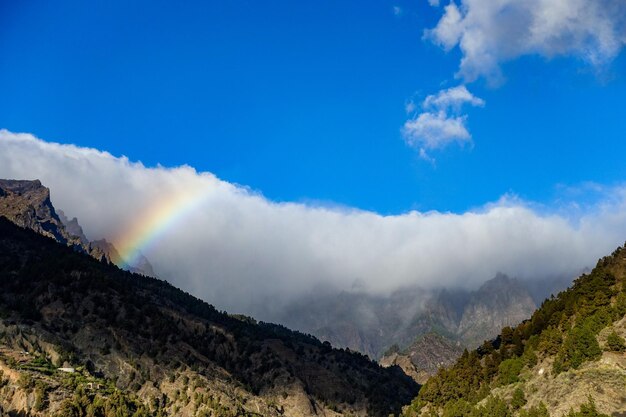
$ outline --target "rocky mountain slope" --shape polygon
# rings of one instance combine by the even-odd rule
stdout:
[[[516,325],[529,317],[537,307],[528,291],[520,281],[510,278],[503,274],[498,274],[496,277],[486,282],[476,291],[471,293],[468,303],[464,306],[463,313],[460,317],[454,333],[467,347],[476,347],[487,339],[495,337],[503,327]]]
[[[336,416],[340,415],[385,416],[397,412],[417,394],[418,386],[397,367],[383,368],[363,355],[332,347],[312,337],[275,325],[255,322],[252,318],[228,315],[160,280],[126,272],[108,263],[104,263],[0,217],[0,412],[23,416],[280,416]]]
[[[604,257],[590,273],[581,275],[570,288],[547,300],[533,313],[531,318],[514,327],[504,327],[497,338],[474,351],[466,351],[452,367],[442,369],[423,386],[417,398],[404,411],[404,416],[455,416],[486,417],[535,416],[539,417],[626,416],[626,248],[620,247],[610,256]]]
[[[384,298],[356,292],[344,292],[337,295],[329,294],[318,294],[299,300],[273,319],[304,332],[313,334],[336,345],[363,352],[378,359],[393,345],[398,345],[400,349],[408,348],[419,336],[434,332],[466,347],[476,347],[485,340],[496,336],[502,327],[516,324],[529,317],[536,308],[534,301],[522,283],[503,274],[499,274],[475,291],[447,290],[429,291],[417,288],[401,290]]]
[[[434,332],[431,332],[418,337],[408,348],[401,349],[396,344],[386,352],[380,362],[382,366],[392,366],[396,365],[402,368],[406,374],[410,376],[420,384],[424,384],[430,376],[435,375],[440,368],[453,365],[463,352],[460,342],[456,342],[449,339]]]
[[[85,246],[89,242],[82,242],[79,237],[69,234],[59,218],[50,200],[50,191],[37,180],[32,181],[20,180],[0,180],[0,215],[5,217],[21,227],[27,228],[69,246],[87,251]]]
[[[124,265],[121,257],[113,244],[103,239],[91,242],[87,238],[76,218],[68,219],[62,211],[57,212],[50,199],[50,190],[42,185],[39,180],[8,180],[0,179],[0,216],[4,216],[19,226],[24,227],[51,238],[62,244],[72,247],[74,250],[88,254],[96,259],[113,263],[128,270],[150,276],[155,276],[151,265],[145,257],[140,257],[135,265]]]
[[[517,324],[528,318],[536,306],[528,292],[520,282],[503,274],[498,274],[496,277],[486,282],[476,291],[469,293],[461,292],[442,291],[434,298],[428,301],[416,322],[419,326],[414,326],[407,332],[421,332],[430,325],[432,330],[428,333],[419,335],[412,344],[404,348],[395,345],[383,355],[379,362],[385,366],[398,365],[409,375],[422,385],[428,378],[436,374],[439,368],[452,365],[461,355],[464,347],[476,346],[488,339],[496,336],[503,327]]]

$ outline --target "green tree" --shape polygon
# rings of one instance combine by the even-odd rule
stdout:
[[[41,381],[37,381],[35,384],[35,399],[34,410],[41,412],[47,407],[48,387],[45,383]]]
[[[558,355],[554,365],[554,370],[558,373],[572,368],[576,369],[584,362],[590,360],[594,360],[600,357],[602,352],[593,331],[587,326],[575,326],[569,333]]]
[[[610,417],[609,415],[603,414],[598,411],[595,404],[594,400],[590,397],[588,403],[582,404],[579,412],[575,412],[571,410],[567,417]]]
[[[507,326],[501,329],[501,343],[506,345],[507,344],[511,344],[513,341],[513,329],[509,326]]]
[[[523,390],[519,387],[518,386],[513,393],[510,405],[513,410],[515,410],[519,409],[524,406],[527,402]]]
[[[542,402],[537,406],[535,406],[531,407],[527,410],[522,409],[519,414],[519,417],[550,417],[550,415],[544,403]]]
[[[463,399],[455,400],[451,401],[446,404],[443,409],[443,413],[442,417],[465,417],[470,415],[473,409],[472,405]]]
[[[502,362],[499,367],[499,380],[502,385],[506,385],[520,381],[519,380],[519,374],[523,366],[523,362],[521,358],[514,358],[512,359],[508,359]]]
[[[557,328],[553,327],[549,327],[541,333],[539,343],[539,349],[543,352],[550,354],[556,354],[559,350],[562,343],[562,334]]]
[[[511,417],[511,412],[506,402],[499,397],[490,395],[483,406],[476,407],[470,415],[472,417]]]
[[[607,346],[609,350],[617,352],[622,352],[626,351],[626,342],[624,338],[620,336],[613,330],[607,337]]]

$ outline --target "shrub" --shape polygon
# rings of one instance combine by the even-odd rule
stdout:
[[[519,417],[550,417],[550,415],[544,403],[542,401],[538,406],[534,406],[530,408],[527,410],[522,409],[519,414]]]
[[[595,360],[601,356],[601,350],[593,332],[588,326],[577,326],[570,331],[558,355],[554,365],[555,372],[565,371],[571,368],[576,369],[584,362],[590,360]]]
[[[512,359],[508,359],[502,362],[499,366],[499,380],[502,385],[506,385],[520,381],[519,380],[519,374],[523,366],[523,362],[521,358],[514,358]]]
[[[27,373],[23,373],[19,378],[17,382],[18,386],[23,389],[29,390],[33,388],[35,383],[31,375]]]
[[[622,352],[626,351],[626,342],[624,338],[620,336],[613,330],[607,337],[607,346],[609,350],[616,352]]]
[[[473,409],[473,407],[466,400],[460,399],[456,401],[451,401],[447,403],[444,407],[443,412],[443,417],[465,417],[470,415]]]
[[[492,396],[487,399],[487,400],[484,406],[477,407],[470,415],[472,417],[511,417],[511,412],[506,403],[501,398]]]
[[[516,410],[524,406],[527,402],[526,398],[522,389],[518,387],[513,393],[510,405],[515,410]]]
[[[590,396],[588,403],[582,404],[579,412],[574,412],[572,409],[566,417],[610,417],[610,416],[598,412],[595,403]]]

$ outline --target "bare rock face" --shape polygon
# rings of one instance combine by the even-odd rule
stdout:
[[[89,242],[88,238],[85,235],[81,226],[78,222],[78,219],[75,217],[70,220],[65,214],[62,210],[57,210],[57,215],[58,213],[59,218],[64,225],[66,229],[70,234],[79,238],[83,244],[88,244]]]
[[[93,257],[101,261],[106,260],[117,265],[121,265],[122,261],[121,257],[119,253],[112,243],[109,242],[105,239],[101,239],[89,243],[88,248],[89,254]]]
[[[30,229],[40,234],[54,239],[59,242],[78,249],[83,247],[79,238],[68,233],[56,212],[50,200],[50,190],[43,186],[39,180],[30,181],[24,180],[0,180],[0,214],[19,226]]]
[[[487,339],[496,336],[504,326],[514,326],[528,318],[537,307],[530,294],[520,282],[503,274],[498,274],[496,277],[484,283],[478,290],[474,292],[465,308],[457,330],[459,336],[469,347],[475,347]]]
[[[75,250],[89,255],[100,261],[111,263],[134,272],[149,276],[155,276],[152,266],[144,256],[140,256],[135,265],[128,266],[124,264],[119,253],[113,244],[103,239],[90,242],[84,233],[76,217],[69,219],[62,210],[56,211],[50,200],[50,190],[41,184],[40,180],[0,180],[0,214],[19,226],[29,229],[71,247]]]
[[[140,254],[132,265],[125,264],[122,258],[114,245],[105,239],[96,240],[90,242],[83,230],[76,217],[69,219],[62,210],[57,210],[59,217],[66,229],[70,234],[79,238],[89,255],[101,261],[106,261],[111,262],[118,266],[131,272],[139,273],[143,275],[155,277],[156,275],[151,264],[146,257]]]
[[[417,338],[408,348],[401,350],[396,346],[392,347],[383,357],[380,361],[380,364],[387,367],[397,365],[401,367],[405,373],[411,377],[420,384],[423,384],[442,367],[452,366],[463,352],[463,348],[459,342],[447,338],[434,332],[430,332]]]
[[[151,264],[148,260],[144,255],[140,253],[136,258],[135,262],[132,265],[128,265],[127,267],[129,271],[152,277],[156,277],[156,275]]]

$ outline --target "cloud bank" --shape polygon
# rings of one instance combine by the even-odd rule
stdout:
[[[399,215],[385,216],[366,211],[320,207],[295,203],[275,203],[246,188],[223,181],[208,173],[200,173],[189,167],[149,167],[98,150],[46,142],[27,134],[17,134],[0,130],[0,178],[39,179],[51,189],[53,203],[69,216],[77,216],[89,238],[106,237],[114,241],[143,219],[148,212],[184,195],[198,195],[194,205],[186,208],[183,216],[169,216],[168,225],[146,250],[146,254],[161,277],[219,307],[231,311],[256,314],[255,305],[267,297],[280,304],[321,286],[350,291],[356,284],[360,290],[382,295],[404,287],[476,287],[499,271],[523,278],[531,279],[576,272],[587,266],[593,266],[597,258],[610,252],[626,238],[626,191],[621,188],[608,189],[607,198],[586,208],[541,213],[522,201],[506,197],[480,208],[459,214],[414,211]]]

